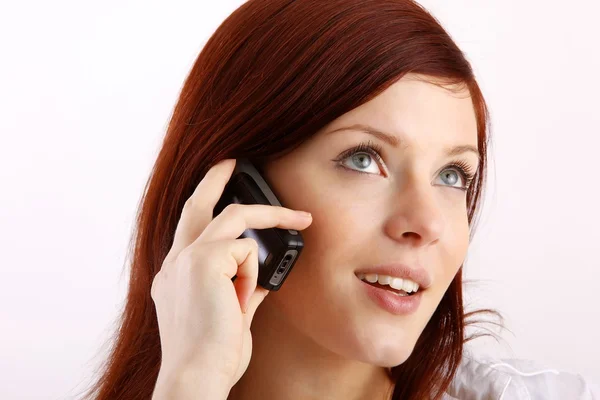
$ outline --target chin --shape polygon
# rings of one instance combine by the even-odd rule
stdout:
[[[409,358],[415,346],[409,345],[406,343],[393,343],[395,344],[390,344],[378,346],[369,346],[368,350],[363,353],[363,362],[382,367],[390,368],[404,363]]]
[[[331,349],[337,352],[345,355],[345,357],[369,364],[388,368],[403,364],[410,356],[415,348],[418,336],[405,331],[401,329],[375,329],[372,325],[371,329],[362,329],[353,332],[347,331],[346,339],[353,338],[348,341],[343,340],[344,336],[337,336],[338,342],[334,345],[338,349]],[[345,350],[343,347],[345,341]]]

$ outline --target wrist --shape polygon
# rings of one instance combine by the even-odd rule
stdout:
[[[231,389],[230,380],[225,377],[219,375],[209,368],[186,368],[176,371],[168,372],[161,370],[158,376],[152,400],[195,400],[199,398],[214,400],[226,400]]]

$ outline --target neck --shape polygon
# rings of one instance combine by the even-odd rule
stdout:
[[[345,358],[322,347],[291,324],[270,305],[268,296],[255,313],[251,328],[253,344],[251,361],[245,373],[230,392],[228,400],[248,400],[263,399],[293,400],[297,399],[310,400],[341,400],[385,400],[390,398],[393,385],[386,368],[372,365]]]

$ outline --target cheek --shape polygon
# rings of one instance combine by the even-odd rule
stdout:
[[[359,215],[348,210],[346,206],[338,202],[334,204],[313,203],[311,210],[313,217],[313,223],[306,229],[302,233],[305,245],[298,263],[300,267],[296,272],[307,279],[331,279],[343,269],[349,269],[348,261],[359,253],[361,243],[365,243],[365,232],[360,230]]]
[[[456,216],[449,225],[443,246],[445,250],[443,258],[438,264],[440,269],[437,274],[440,278],[441,283],[445,291],[462,265],[467,254],[470,239],[469,238],[470,230],[466,213],[461,214]]]
[[[313,215],[313,222],[309,227],[301,232],[305,243],[304,248],[293,270],[288,277],[276,297],[287,308],[302,305],[302,309],[307,309],[307,303],[312,307],[320,308],[324,304],[334,304],[339,292],[334,289],[337,285],[345,286],[346,279],[354,279],[352,271],[357,267],[356,263],[364,251],[361,247],[366,243],[366,237],[372,233],[359,229],[361,225],[357,219],[366,217],[354,212],[347,205],[336,202],[310,201],[310,210]]]
[[[349,271],[357,266],[347,265],[352,259],[356,262],[367,261],[369,256],[365,254],[368,243],[381,242],[377,232],[378,226],[377,219],[379,218],[380,210],[375,204],[358,201],[354,199],[345,199],[340,196],[334,201],[315,201],[312,208],[313,222],[305,233],[305,240],[307,253],[312,260],[313,264],[328,265],[343,263],[338,269],[345,269]],[[334,272],[331,271],[321,271],[325,274]]]
[[[470,239],[470,228],[466,212],[462,212],[457,220],[453,226],[455,226],[453,230],[453,236],[455,239],[453,245],[455,251],[455,255],[461,264],[466,256],[468,250]],[[457,265],[456,269],[458,269],[460,265]]]

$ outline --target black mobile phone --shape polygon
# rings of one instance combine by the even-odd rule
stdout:
[[[246,229],[239,238],[248,237],[255,239],[258,243],[259,251],[258,257],[259,265],[258,284],[264,288],[276,292],[284,282],[298,259],[304,246],[302,235],[297,230],[274,228],[266,229]],[[235,168],[230,179],[225,188],[223,194],[214,209],[213,218],[222,212],[226,206],[233,203],[242,204],[259,204],[281,206],[280,202],[256,167],[247,159],[237,159]]]

